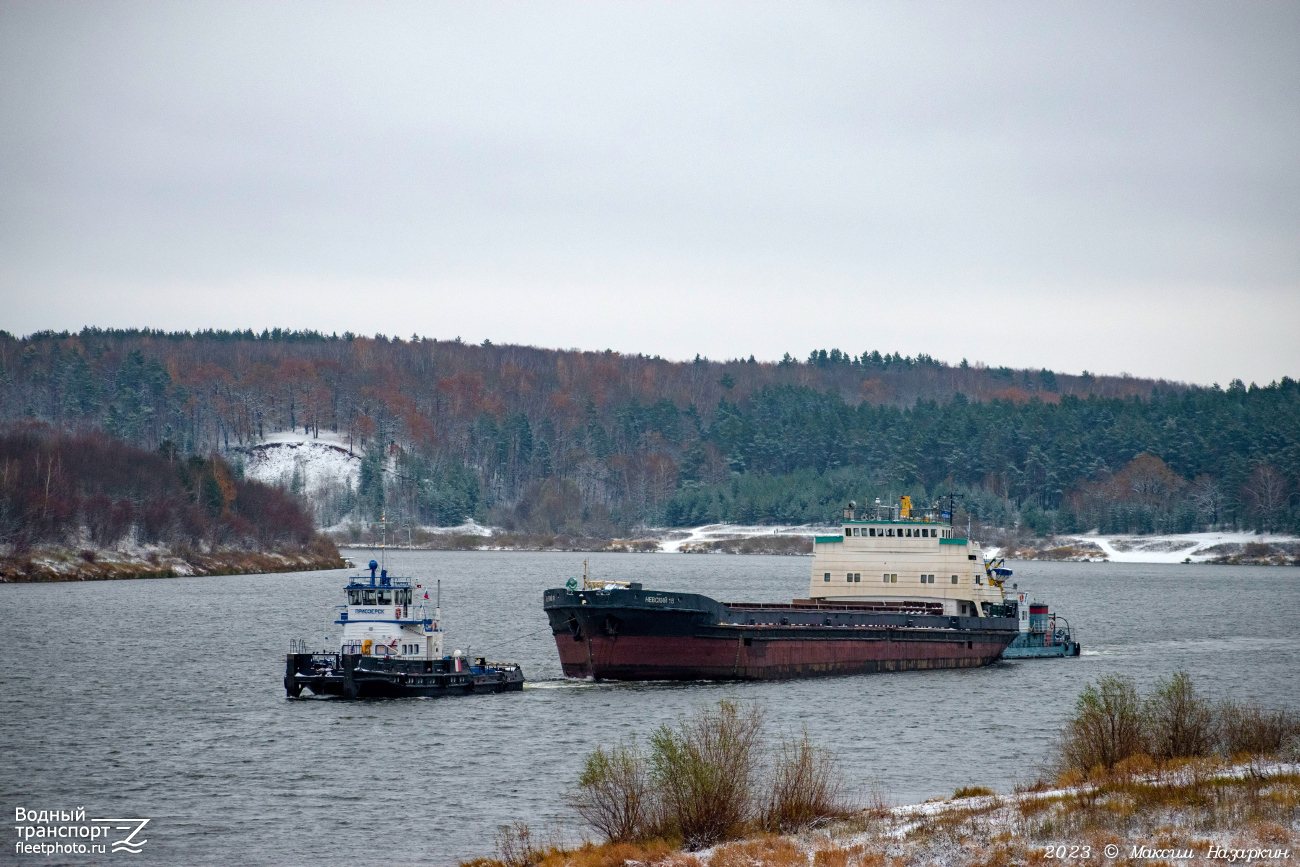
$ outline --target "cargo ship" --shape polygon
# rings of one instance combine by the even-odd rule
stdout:
[[[566,676],[602,680],[756,680],[982,666],[995,661],[1029,624],[1029,610],[1017,595],[1010,599],[984,559],[980,544],[953,532],[951,502],[917,510],[905,496],[896,503],[859,510],[850,501],[837,535],[815,537],[809,597],[786,603],[723,603],[699,594],[646,589],[642,583],[570,578],[566,586],[544,591],[543,603]]]
[[[431,603],[428,591],[408,578],[392,576],[374,560],[369,561],[369,576],[353,576],[344,587],[346,602],[335,621],[342,633],[338,651],[309,651],[304,640],[291,639],[285,667],[284,686],[287,696],[297,698],[305,689],[316,695],[361,698],[434,697],[523,690],[524,676],[517,663],[489,663],[486,658],[467,658],[459,650],[444,656],[439,583]]]

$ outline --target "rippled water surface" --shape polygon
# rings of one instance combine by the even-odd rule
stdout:
[[[942,795],[969,783],[1009,788],[1047,758],[1053,734],[1085,681],[1115,671],[1144,683],[1183,667],[1208,691],[1276,704],[1300,702],[1300,570],[1292,568],[1019,563],[1013,580],[1069,618],[1084,644],[1085,656],[1067,660],[1004,662],[979,670],[905,673],[760,684],[592,684],[563,680],[541,607],[542,590],[580,572],[585,555],[601,578],[642,581],[648,588],[701,592],[723,600],[785,601],[807,593],[810,559],[805,557],[390,552],[390,570],[428,584],[441,578],[448,645],[522,663],[531,684],[522,694],[361,702],[285,698],[281,682],[288,638],[301,637],[322,647],[346,572],[0,587],[0,655],[7,682],[0,699],[0,808],[87,808],[88,815],[149,817],[148,843],[133,862],[157,864],[448,864],[491,851],[496,826],[516,820],[579,831],[563,800],[586,752],[726,697],[763,703],[774,732],[807,731],[838,754],[855,784],[901,803]],[[58,859],[13,855],[12,838],[0,860],[58,864]]]

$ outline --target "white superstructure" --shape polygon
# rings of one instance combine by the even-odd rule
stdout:
[[[980,543],[954,535],[949,512],[930,510],[914,513],[906,496],[894,507],[877,507],[859,520],[853,504],[846,511],[840,535],[815,537],[809,598],[831,602],[868,602],[933,609],[941,604],[943,614],[961,616],[1004,616],[990,607],[1006,604],[1000,581],[988,575]]]
[[[440,608],[436,600],[429,600],[429,592],[420,585],[412,586],[409,579],[388,576],[386,569],[376,576],[377,564],[371,560],[370,575],[353,578],[345,588],[347,603],[337,622],[342,628],[340,653],[428,660],[443,658]]]

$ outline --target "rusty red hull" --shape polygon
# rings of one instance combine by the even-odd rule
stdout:
[[[995,661],[1018,632],[1014,620],[893,614],[835,609],[766,610],[747,606],[734,609],[703,596],[646,592],[639,589],[601,593],[547,591],[546,606],[565,676],[617,680],[762,680],[899,671],[978,667]]]

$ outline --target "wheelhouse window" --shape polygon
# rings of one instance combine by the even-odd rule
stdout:
[[[874,537],[877,535],[876,530],[874,527],[873,528],[869,528],[869,535],[870,537]]]
[[[363,591],[362,596],[362,604],[367,605],[376,605],[376,595],[377,591],[368,589]]]
[[[852,535],[852,528],[845,528],[845,536],[848,537]]]
[[[384,590],[378,592],[378,605],[387,605],[392,604],[392,595],[391,591]]]

